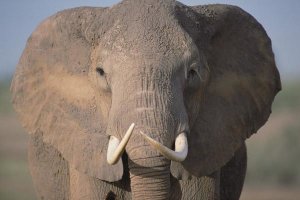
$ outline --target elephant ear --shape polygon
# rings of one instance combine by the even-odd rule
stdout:
[[[11,87],[14,107],[18,114],[23,125],[30,134],[41,134],[43,142],[51,145],[56,148],[69,163],[71,165],[81,172],[100,179],[108,181],[116,181],[122,178],[123,170],[122,161],[113,166],[108,165],[106,161],[106,153],[108,142],[108,137],[105,133],[106,127],[106,120],[100,106],[102,100],[99,94],[95,91],[90,82],[88,76],[89,68],[91,64],[90,57],[92,48],[95,41],[95,37],[100,38],[90,33],[96,29],[100,34],[103,28],[98,26],[102,20],[104,8],[75,8],[58,13],[44,21],[29,38],[25,49],[19,62]]]
[[[187,30],[195,29],[191,34],[199,50],[205,54],[210,72],[210,77],[207,83],[198,117],[195,123],[191,129],[191,134],[189,138],[189,153],[187,158],[183,163],[184,169],[196,176],[208,175],[224,166],[232,157],[241,144],[261,127],[267,120],[271,112],[271,105],[276,94],[281,88],[280,78],[275,63],[270,40],[262,26],[250,15],[238,7],[225,5],[192,6],[193,15],[188,16],[194,18],[195,26],[186,27]],[[198,36],[193,33],[197,32]]]

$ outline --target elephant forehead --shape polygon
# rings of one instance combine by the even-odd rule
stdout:
[[[111,24],[109,28],[102,37],[100,44],[107,50],[114,52],[121,52],[125,51],[131,54],[141,54],[144,56],[150,56],[154,54],[162,54],[166,55],[171,54],[179,56],[183,52],[187,51],[190,41],[189,37],[179,24],[174,13],[174,9],[175,3],[172,1],[132,1],[124,1],[120,3],[108,10],[107,17],[112,17]]]
[[[168,75],[170,75],[170,73],[178,71],[179,68],[184,67],[195,60],[197,59],[198,53],[197,49],[193,48],[182,51],[173,52],[169,54],[164,54],[157,52],[141,53],[143,52],[129,53],[128,51],[124,51],[118,52],[99,47],[98,52],[92,54],[99,59],[93,62],[99,63],[109,72],[120,72],[120,70],[127,74],[140,76],[143,74],[152,74],[154,75],[158,73]],[[118,73],[113,73],[116,74],[122,74]]]

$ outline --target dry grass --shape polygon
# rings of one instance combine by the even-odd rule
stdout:
[[[242,194],[240,200],[299,200],[300,198],[300,192],[299,188],[295,187],[286,188],[286,187],[278,187],[263,186],[257,187],[246,186],[244,189]]]
[[[34,192],[33,187],[28,168],[27,161],[27,136],[17,120],[16,116],[12,114],[9,114],[5,116],[0,116],[0,199],[7,200],[13,200],[22,199],[27,200],[34,199]]]

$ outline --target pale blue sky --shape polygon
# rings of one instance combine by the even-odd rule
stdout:
[[[215,3],[223,3],[237,5],[250,13],[264,26],[272,41],[278,67],[283,79],[294,78],[300,78],[300,1],[298,0],[220,0],[182,0],[181,2],[188,5],[195,5]],[[0,79],[10,76],[13,72],[20,56],[25,46],[27,38],[35,28],[42,20],[58,11],[68,8],[82,6],[109,6],[120,1],[114,0],[110,1],[106,0],[0,0]]]

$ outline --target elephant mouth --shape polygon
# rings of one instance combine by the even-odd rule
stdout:
[[[185,132],[180,133],[176,138],[175,141],[175,150],[171,150],[171,149],[158,142],[150,137],[146,134],[141,131],[140,132],[140,133],[144,138],[152,147],[158,151],[166,158],[173,161],[180,162],[184,161],[187,156],[188,152],[188,146],[187,137]],[[135,125],[136,124],[132,123],[121,141],[117,138],[114,136],[110,136],[107,152],[107,160],[108,164],[113,165],[117,163],[121,157],[132,134],[134,129]]]

